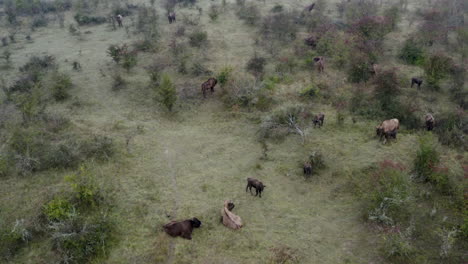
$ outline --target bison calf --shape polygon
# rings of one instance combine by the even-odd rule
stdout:
[[[194,228],[199,228],[201,225],[201,221],[200,221],[196,218],[191,218],[193,219],[189,219],[182,221],[176,222],[178,221],[172,221],[164,226],[163,228],[166,233],[171,236],[174,237],[180,236],[186,239],[192,240],[192,236],[191,235]]]
[[[433,116],[431,116],[433,115],[428,113],[427,115],[426,113],[425,119],[427,131],[432,131],[433,129],[435,124],[435,120]]]
[[[416,84],[418,85],[418,89],[419,89],[423,82],[423,80],[422,79],[413,77],[411,80],[411,89],[415,83]]]
[[[171,25],[173,22],[176,22],[176,16],[174,12],[169,12],[168,16],[168,20]]]
[[[247,180],[246,193],[249,189],[251,194],[252,194],[252,187],[255,188],[256,192],[255,196],[259,195],[260,199],[261,198],[261,194],[266,186],[263,183],[256,179],[251,178],[247,178]]]
[[[319,129],[323,124],[324,122],[324,118],[325,116],[323,112],[318,113],[320,114],[315,115],[313,120],[314,128],[317,125],[319,125]]]
[[[306,162],[303,167],[303,172],[305,176],[310,176],[312,173],[312,167],[310,162]]]

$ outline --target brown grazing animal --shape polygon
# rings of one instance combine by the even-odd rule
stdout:
[[[312,4],[307,6],[306,6],[304,10],[310,12],[314,9],[315,5],[315,3]]]
[[[306,162],[305,164],[304,162],[303,171],[304,175],[306,176],[310,176],[312,173],[312,167],[310,162]]]
[[[224,206],[221,212],[222,218],[222,223],[227,227],[234,229],[240,229],[243,225],[242,226],[242,221],[240,217],[236,215],[231,212],[234,207],[234,205],[232,201],[225,200],[227,201],[224,202]]]
[[[196,218],[191,218],[193,219],[189,219],[182,221],[176,222],[178,221],[172,221],[164,226],[163,228],[166,233],[171,236],[174,237],[180,236],[186,239],[192,240],[192,236],[191,235],[194,228],[199,228],[201,225],[201,221],[200,221]]]
[[[324,62],[324,58],[321,56],[317,57],[315,57],[314,60],[317,66],[318,71],[321,73],[324,71],[325,64]]]
[[[399,120],[397,119],[390,119],[392,120],[387,120],[383,121],[380,125],[376,127],[376,133],[380,138],[381,141],[383,137],[385,137],[384,144],[386,143],[389,138],[393,138],[396,139],[397,134],[399,127]]]
[[[312,35],[310,36],[304,40],[305,44],[312,47],[313,48],[315,48],[317,45],[317,43],[319,39],[314,35]]]
[[[252,187],[255,188],[256,192],[255,196],[259,195],[260,199],[261,198],[261,194],[266,186],[263,183],[256,179],[251,178],[247,178],[247,180],[246,193],[249,189],[251,194],[252,194]]]
[[[428,113],[427,115],[426,113],[425,120],[427,131],[432,131],[434,127],[435,123],[435,120],[433,116],[431,115],[433,114]]]
[[[206,98],[206,92],[210,89],[212,94],[214,91],[214,87],[215,87],[217,83],[217,79],[213,78],[209,78],[206,82],[203,83],[201,87],[202,89],[203,97]]]
[[[416,84],[418,85],[418,89],[419,89],[423,82],[423,80],[419,78],[413,77],[411,80],[411,89],[415,83]]]
[[[319,128],[323,125],[325,116],[323,112],[318,113],[320,114],[315,115],[313,120],[314,128],[317,125],[319,125]]]
[[[119,27],[123,27],[123,23],[122,25],[123,20],[123,16],[119,14],[115,17]]]
[[[175,12],[169,12],[168,17],[169,23],[172,24],[174,22],[176,22],[176,16]]]

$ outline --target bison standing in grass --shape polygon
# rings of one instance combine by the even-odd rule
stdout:
[[[419,78],[413,77],[411,80],[411,89],[415,83],[416,84],[418,88],[419,89],[423,82],[423,80]]]
[[[214,87],[215,87],[217,83],[217,79],[213,78],[209,78],[206,82],[203,83],[201,87],[202,89],[202,93],[204,98],[206,98],[206,93],[209,89],[210,90],[212,94],[214,91]]]
[[[325,116],[323,112],[318,113],[320,114],[315,115],[313,120],[314,128],[317,124],[319,127],[319,128],[323,125]]]
[[[169,12],[168,16],[168,20],[171,25],[173,22],[176,22],[176,16],[175,12]]]
[[[429,114],[426,114],[425,118],[425,122],[427,130],[428,131],[432,131],[434,127],[435,123],[435,120],[432,114],[428,113]]]
[[[193,219],[189,219],[182,221],[176,222],[178,221],[172,221],[164,226],[163,228],[166,233],[171,236],[174,237],[180,236],[186,239],[192,240],[192,236],[191,235],[194,228],[199,228],[201,225],[201,221],[200,221],[196,218],[191,218]]]
[[[383,121],[380,125],[376,127],[376,133],[380,138],[381,141],[383,137],[385,137],[384,144],[386,143],[389,138],[393,138],[396,139],[397,134],[399,127],[399,120],[397,119],[390,119],[392,120],[387,120]]]
[[[249,189],[251,194],[252,194],[252,187],[255,188],[256,192],[255,196],[259,195],[260,199],[261,198],[261,194],[266,186],[260,181],[256,179],[251,178],[247,178],[247,180],[246,193]]]
[[[305,162],[303,168],[303,172],[305,176],[310,176],[312,173],[312,166],[310,162]]]

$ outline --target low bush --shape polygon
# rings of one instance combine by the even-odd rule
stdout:
[[[212,75],[212,71],[205,67],[202,63],[198,62],[194,62],[191,68],[191,71],[192,75],[196,76],[207,75]]]
[[[195,31],[189,35],[189,42],[192,47],[195,47],[200,48],[208,43],[208,36],[207,32],[203,31]]]
[[[424,69],[428,86],[430,88],[436,91],[440,90],[440,84],[439,84],[442,79],[446,78],[453,68],[454,64],[452,59],[443,54],[434,54],[429,56],[424,64]]]
[[[439,154],[433,141],[432,137],[428,135],[419,138],[419,148],[417,152],[416,157],[414,161],[414,169],[417,176],[421,179],[425,181],[429,181],[431,177],[434,172],[435,167],[439,165]]]
[[[263,118],[260,128],[259,132],[260,140],[268,139],[270,138],[280,140],[286,136],[291,133],[296,133],[300,135],[304,140],[305,135],[300,127],[303,121],[301,117],[305,110],[303,106],[299,105],[286,105],[276,110],[270,114]]]
[[[112,75],[113,82],[112,85],[112,90],[114,91],[118,91],[122,89],[126,88],[127,84],[127,81],[118,73],[116,73]]]
[[[238,9],[236,13],[239,18],[240,19],[245,21],[245,23],[252,26],[257,24],[261,17],[260,11],[256,5],[252,4],[240,4]]]
[[[415,248],[412,245],[409,238],[404,235],[406,234],[400,233],[395,233],[389,234],[383,236],[384,240],[383,251],[385,257],[393,263],[409,263],[414,256],[416,252]]]
[[[24,220],[16,220],[15,225],[11,228],[6,227],[0,225],[0,260],[9,261],[21,247],[25,245],[32,239],[32,235],[25,225]]]
[[[232,68],[228,67],[224,67],[218,74],[216,78],[217,78],[218,82],[219,82],[221,87],[225,86],[228,82],[230,79],[232,71]]]
[[[62,101],[67,99],[70,95],[69,96],[69,91],[72,87],[72,82],[70,76],[67,75],[62,73],[57,73],[53,76],[52,81],[53,81],[52,88],[52,94],[53,96],[56,101]]]
[[[400,51],[398,57],[402,60],[408,64],[415,65],[424,65],[425,54],[424,51],[423,47],[418,42],[413,39],[409,39],[405,41],[404,45]]]
[[[160,85],[154,85],[153,89],[155,93],[155,100],[162,104],[163,105],[170,111],[172,111],[173,107],[175,104],[177,100],[177,92],[173,83],[168,75],[162,75],[162,80]]]
[[[75,210],[72,204],[67,200],[59,197],[56,197],[43,206],[43,211],[48,220],[53,222],[62,221],[67,219],[71,217]]]
[[[74,194],[74,198],[73,203],[80,209],[91,209],[96,207],[100,205],[103,201],[103,197],[102,192],[95,180],[93,176],[86,168],[82,166],[77,173],[66,176],[66,181],[69,182]]]
[[[75,21],[81,26],[86,25],[95,25],[102,24],[107,22],[107,18],[106,17],[96,16],[89,16],[78,13],[74,16]]]
[[[257,54],[254,54],[254,55],[247,63],[246,67],[247,71],[254,75],[256,78],[260,78],[262,77],[264,73],[264,69],[266,64],[266,59],[263,57],[257,56]]]

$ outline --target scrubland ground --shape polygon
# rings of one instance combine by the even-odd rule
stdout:
[[[270,95],[274,100],[266,109],[244,108],[238,104],[225,104],[225,90],[218,85],[214,94],[202,99],[200,85],[209,75],[194,76],[180,73],[170,47],[175,31],[189,18],[198,17],[199,11],[193,7],[176,6],[178,22],[168,25],[163,2],[158,0],[154,6],[159,15],[157,22],[159,33],[157,52],[139,52],[137,65],[127,72],[114,63],[105,51],[113,44],[129,44],[142,37],[132,31],[138,19],[136,13],[124,18],[125,27],[114,30],[107,24],[80,27],[80,35],[69,34],[68,25],[74,23],[75,9],[65,12],[65,29],[55,21],[33,31],[20,30],[16,42],[0,48],[0,52],[10,49],[12,67],[1,69],[2,79],[11,84],[21,73],[18,69],[33,56],[53,55],[61,72],[70,76],[73,85],[68,101],[48,103],[47,112],[68,117],[75,135],[104,135],[112,139],[115,150],[113,156],[104,161],[91,157],[82,162],[103,195],[106,205],[77,213],[85,216],[104,214],[113,221],[112,238],[106,241],[103,254],[80,261],[72,258],[66,261],[101,263],[408,263],[406,257],[413,258],[412,263],[455,263],[463,257],[464,244],[449,243],[458,253],[446,259],[438,255],[441,245],[430,240],[432,252],[426,255],[407,250],[403,240],[396,257],[385,250],[389,241],[381,238],[404,226],[395,223],[386,225],[368,220],[367,206],[362,200],[368,178],[363,172],[384,161],[391,161],[405,168],[405,177],[409,179],[414,176],[412,169],[420,145],[419,138],[431,133],[422,130],[401,128],[398,139],[384,145],[375,136],[375,126],[381,121],[341,110],[337,105],[341,98],[350,99],[357,88],[370,89],[371,83],[350,84],[344,70],[328,65],[324,74],[319,74],[312,68],[291,73],[289,79],[275,83]],[[198,26],[208,33],[208,44],[199,49],[190,48],[186,60],[198,60],[215,74],[230,66],[242,85],[257,83],[245,71],[245,66],[254,53],[275,60],[293,54],[294,45],[301,45],[308,32],[302,29],[297,33],[300,37],[278,49],[279,53],[273,55],[257,44],[257,28],[248,25],[236,16],[236,2],[228,1],[225,9],[214,22],[208,16],[211,5],[223,6],[221,1],[199,0],[196,5],[204,10]],[[0,228],[10,230],[20,218],[34,226],[44,217],[44,205],[57,196],[65,196],[71,191],[68,176],[76,173],[76,168],[54,168],[25,175],[11,173],[0,177]],[[409,1],[408,11],[403,14],[396,30],[386,35],[380,63],[385,68],[398,67],[404,78],[424,73],[419,66],[404,65],[397,57],[400,48],[409,35],[417,29],[418,21],[409,24],[418,8],[431,6],[425,1]],[[259,131],[265,117],[285,105],[301,103],[309,114],[300,125],[305,134],[304,143],[300,135],[293,132],[282,138],[262,139]],[[33,232],[32,237],[5,258],[8,263],[45,263],[66,262],[54,246],[56,238],[43,231]],[[449,228],[440,223],[446,221],[459,226],[460,217],[439,203],[451,198],[438,193],[431,187],[418,182],[415,200],[424,200],[418,210],[431,217],[427,228]],[[156,103],[147,70],[155,62],[169,65],[164,70],[171,78],[177,90],[179,99],[171,112]],[[419,103],[422,109],[438,112],[456,109],[446,92],[417,93],[404,86],[403,92]],[[463,167],[468,158],[464,149],[454,148],[436,143],[442,160],[462,189]],[[162,230],[163,225],[171,220],[198,217],[202,222],[202,227],[194,230],[192,240],[168,237]],[[225,228],[220,221],[220,211],[226,199],[233,200],[236,205],[234,212],[241,217],[246,226],[236,231]],[[265,16],[277,5],[282,5],[285,10],[302,9],[308,1],[252,1]],[[328,84],[327,92],[331,97],[308,101],[298,96],[310,82]],[[302,163],[313,153],[320,153],[326,166],[309,178],[303,176]],[[246,177],[258,178],[267,186],[261,199],[245,192]],[[325,15],[339,21],[336,5],[340,1],[326,1]],[[325,123],[322,128],[313,128],[310,113],[326,113]],[[126,88],[115,91],[111,89],[114,75],[121,75],[127,82]],[[115,2],[108,1],[107,9],[101,4],[95,13],[106,15]],[[273,62],[266,65],[266,79],[274,75]],[[72,61],[78,61],[83,68],[79,71],[73,70]],[[9,134],[4,132],[2,150],[8,145]],[[135,1],[131,3],[150,7],[150,2]],[[423,241],[424,234],[410,241]],[[382,8],[392,4],[384,1]],[[23,39],[29,33],[32,40]],[[18,115],[14,123],[21,123]],[[7,34],[6,26],[1,32]]]

